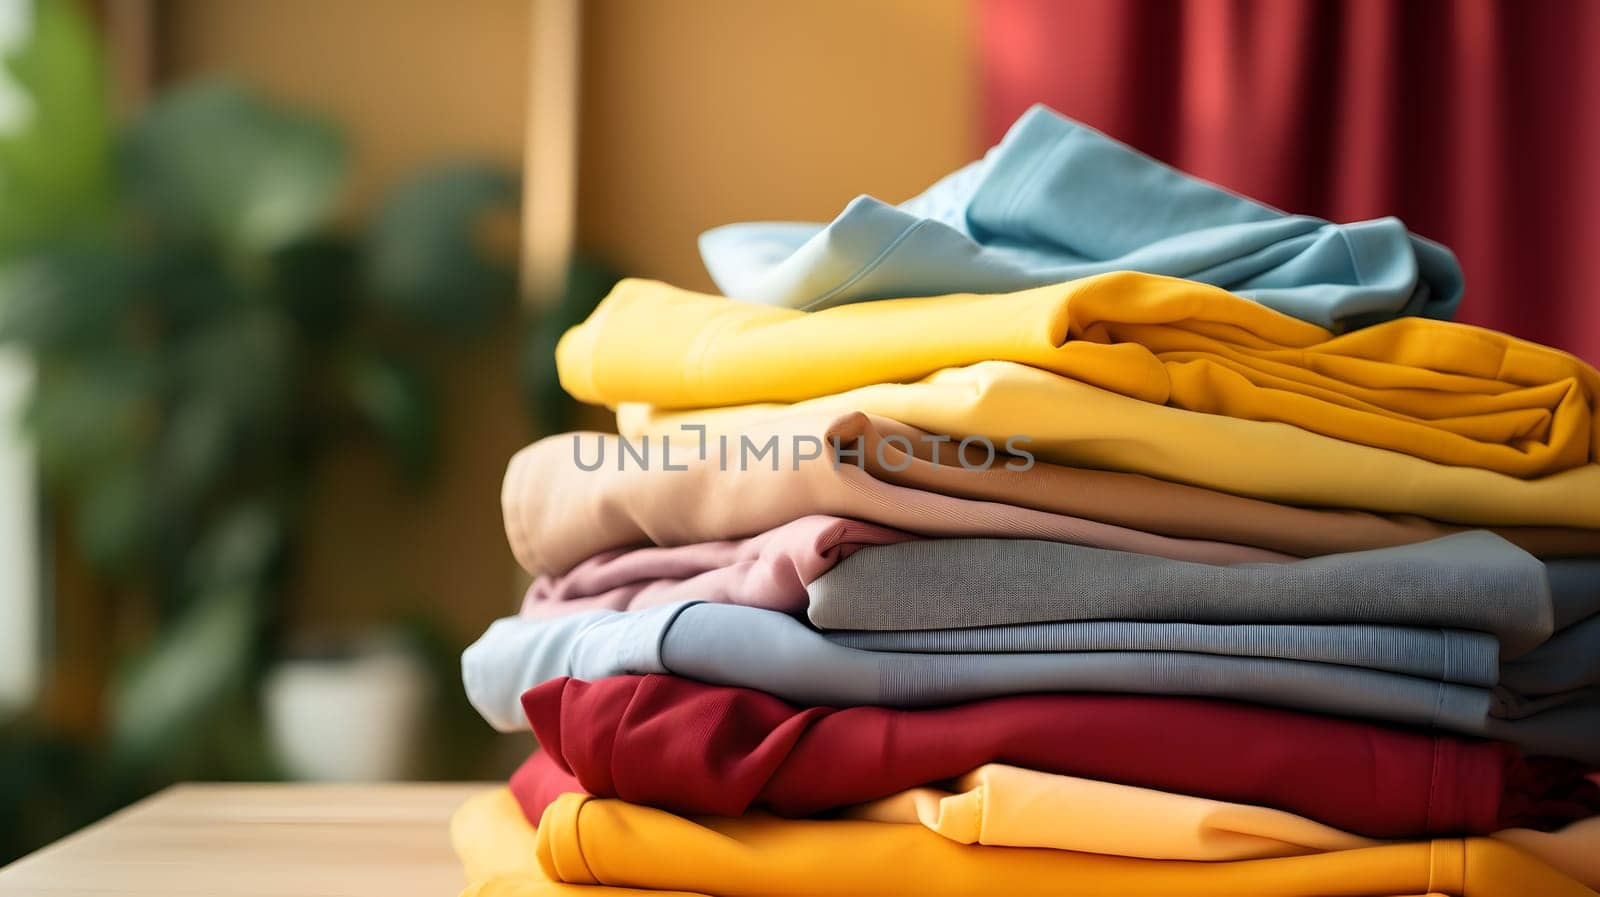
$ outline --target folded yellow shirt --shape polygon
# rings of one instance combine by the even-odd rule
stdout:
[[[667,413],[640,404],[619,407],[618,426],[624,435],[678,431],[681,424],[703,424],[713,433],[739,432],[753,419],[777,414],[869,412],[936,434],[988,436],[1001,449],[1012,435],[1031,439],[1018,445],[1043,460],[1079,467],[1127,471],[1288,504],[1417,514],[1443,521],[1474,525],[1562,525],[1600,529],[1600,465],[1589,464],[1533,480],[1469,467],[1447,466],[1396,452],[1329,438],[1289,425],[1204,414],[1143,402],[1017,363],[987,362],[938,372],[915,384],[878,384],[791,405],[758,405]]]
[[[1432,893],[1473,897],[1593,897],[1593,892],[1515,848],[1487,839],[1447,839],[1276,859],[1223,862],[1159,861],[1030,848],[996,848],[956,844],[920,826],[847,820],[788,820],[762,816],[692,819],[619,801],[567,794],[547,808],[537,832],[531,832],[510,797],[472,802],[458,812],[454,837],[468,867],[482,875],[466,892],[477,897],[574,894],[551,883],[742,897],[789,895],[970,895],[979,894],[1147,897],[1246,895],[1348,897]],[[517,839],[498,834],[478,841],[471,833],[484,826],[518,830]],[[525,856],[530,834],[541,873],[529,872]],[[484,850],[511,848],[517,857],[484,856]]]
[[[1260,859],[1376,846],[1382,842],[1348,833],[1284,811],[1030,770],[1002,764],[988,764],[953,782],[953,791],[930,787],[912,789],[843,811],[847,818],[896,823],[918,823],[956,842],[994,846],[1048,848],[1129,857],[1207,861]]]
[[[1010,294],[945,296],[854,304],[811,313],[691,293],[652,281],[628,280],[618,285],[586,322],[565,334],[556,352],[562,383],[576,399],[612,405],[635,401],[663,408],[701,408],[768,402],[796,402],[877,384],[914,382],[939,370],[993,360],[1017,362],[1143,402],[1247,420],[1281,422],[1341,440],[1400,452],[1436,462],[1535,477],[1589,463],[1600,455],[1600,430],[1594,423],[1600,373],[1569,354],[1469,325],[1410,317],[1340,336],[1207,285],[1155,275],[1120,272]],[[1038,415],[1078,413],[1071,405],[1035,408]]]

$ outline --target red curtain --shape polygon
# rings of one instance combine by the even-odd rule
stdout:
[[[1466,271],[1466,290],[1458,319],[1561,347],[1600,364],[1600,27],[1600,0],[1083,0],[979,0],[987,136],[996,139],[1029,104],[1043,102],[1180,168],[1286,210],[1346,221],[1397,214],[1416,232],[1452,246]]]

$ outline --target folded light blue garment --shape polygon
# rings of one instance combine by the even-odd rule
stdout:
[[[1486,719],[1479,735],[1519,745],[1526,753],[1570,758],[1593,766],[1600,765],[1600,691],[1590,690],[1573,696],[1537,713],[1516,718],[1503,719],[1492,716]]]
[[[1589,617],[1559,631],[1543,645],[1519,659],[1505,663],[1500,670],[1499,685],[1522,696],[1542,696],[1559,694],[1600,685],[1600,617]]]
[[[1412,235],[1393,217],[1342,225],[1277,210],[1184,174],[1083,125],[1037,105],[1024,114],[987,157],[941,180],[925,193],[897,207],[859,196],[830,224],[764,222],[727,225],[707,232],[700,239],[701,256],[718,287],[730,297],[810,310],[865,300],[965,292],[1006,292],[1123,269],[1163,274],[1214,284],[1291,315],[1338,331],[1411,314],[1448,320],[1461,299],[1462,275],[1453,253],[1437,243]]]
[[[1567,628],[1578,622],[1600,615],[1600,557],[1553,559],[1546,562],[1548,580],[1552,596],[1554,627],[1559,630]]]
[[[528,728],[519,702],[522,692],[545,681],[564,676],[592,681],[614,675],[669,672],[660,659],[661,642],[679,613],[696,603],[684,602],[628,612],[605,610],[540,620],[512,616],[494,621],[483,635],[462,653],[462,679],[469,701],[495,729],[509,732]]]
[[[615,675],[660,673],[766,691],[795,703],[828,706],[878,705],[908,707],[960,702],[1014,693],[1090,691],[1218,697],[1486,736],[1514,743],[1529,753],[1561,756],[1600,766],[1600,690],[1590,688],[1530,700],[1507,692],[1334,663],[1170,651],[1102,651],[954,654],[903,653],[860,650],[830,642],[823,634],[780,612],[743,606],[685,602],[629,612],[605,610],[545,620],[517,617],[498,620],[463,655],[463,677],[469,700],[493,726],[507,732],[527,729],[519,698],[526,689],[562,675],[592,680]],[[1417,630],[1391,626],[1391,637]]]
[[[628,612],[605,610],[546,620],[515,617],[499,620],[463,654],[463,677],[469,699],[490,723],[507,732],[526,728],[519,700],[524,690],[559,676],[595,679],[624,674],[670,673],[715,684],[755,688],[799,704],[837,706],[879,705],[909,707],[954,703],[1016,693],[1085,691],[1218,697],[1472,733],[1483,731],[1492,703],[1489,689],[1337,664],[1171,651],[1093,651],[985,654],[932,654],[861,651],[833,643],[794,618],[768,609],[688,602]]]
[[[877,652],[937,654],[989,654],[1121,651],[1193,653],[1329,663],[1490,688],[1501,681],[1497,640],[1492,634],[1451,629],[1354,624],[1209,624],[1115,620],[1081,622],[1054,622],[948,629],[881,631],[835,631],[822,633],[828,641],[851,648]],[[1554,689],[1560,691],[1589,684]]]

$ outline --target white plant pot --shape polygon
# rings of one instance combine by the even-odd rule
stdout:
[[[375,647],[341,658],[283,660],[269,672],[264,685],[264,704],[270,736],[285,772],[294,779],[337,782],[398,780],[414,777],[432,691],[427,670],[416,657],[397,648]]]

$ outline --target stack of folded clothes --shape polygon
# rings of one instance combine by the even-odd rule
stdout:
[[[626,280],[557,349],[562,384],[576,399],[616,407],[620,435],[560,434],[513,458],[502,491],[508,541],[534,579],[519,614],[494,622],[462,658],[468,696],[496,728],[533,731],[540,746],[508,785],[461,808],[452,831],[476,895],[556,894],[581,886],[746,897],[777,895],[1593,895],[1600,878],[1600,576],[1600,373],[1569,354],[1447,320],[1462,293],[1454,256],[1389,219],[1345,225],[1285,214],[1189,178],[1077,124],[1036,108],[987,157],[898,208],[859,198],[829,225],[743,224],[707,233],[701,251],[727,299]]]

